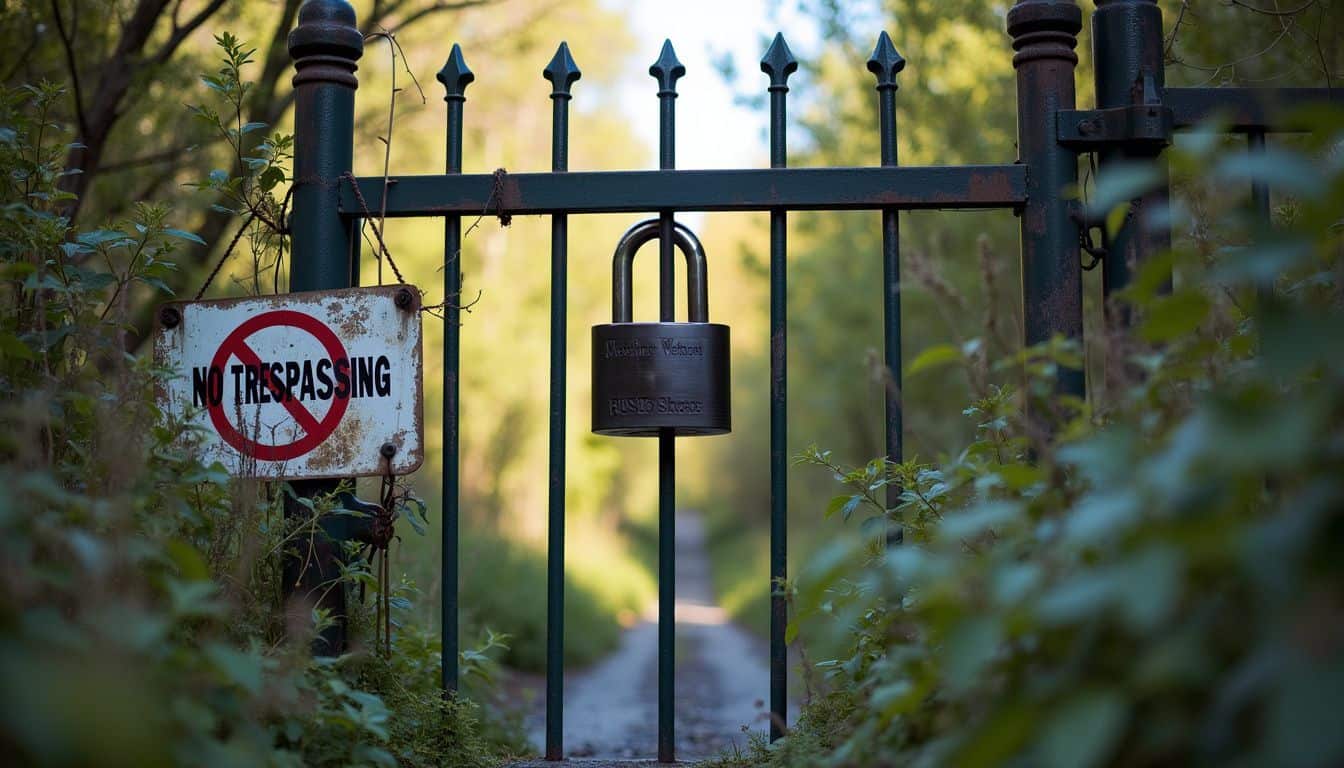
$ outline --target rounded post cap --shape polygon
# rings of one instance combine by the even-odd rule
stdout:
[[[1020,38],[1040,32],[1062,33],[1074,36],[1082,30],[1082,11],[1074,0],[1018,0],[1007,13],[1007,32],[1014,38]]]
[[[364,45],[363,35],[358,30],[355,9],[345,0],[305,0],[298,13],[298,23],[288,36],[288,48],[292,59],[297,59],[313,56],[333,57],[356,61],[362,56]]]

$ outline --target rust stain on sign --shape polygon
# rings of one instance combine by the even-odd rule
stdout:
[[[161,307],[155,345],[156,363],[174,373],[159,387],[160,406],[189,425],[206,462],[218,461],[239,477],[311,479],[410,473],[423,462],[423,375],[420,294],[413,286],[395,285],[214,301],[169,303]],[[394,448],[390,459],[384,456],[388,445]]]

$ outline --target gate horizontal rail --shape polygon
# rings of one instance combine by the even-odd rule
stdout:
[[[1026,167],[1019,164],[971,166],[734,169],[730,170],[682,170],[396,176],[388,178],[387,217],[487,214],[530,215],[554,214],[639,213],[664,210],[697,211],[846,210],[971,208],[976,209],[1017,208],[1026,202]],[[355,179],[368,210],[382,213],[384,179],[380,176]],[[352,219],[367,215],[352,187],[343,183],[340,194],[341,214]]]
[[[1291,122],[1294,112],[1308,105],[1330,104],[1344,107],[1344,90],[1321,88],[1249,88],[1227,87],[1166,87],[1161,101],[1172,110],[1175,127],[1179,129],[1193,128],[1201,124],[1221,120],[1225,121],[1225,129],[1235,133],[1274,132],[1297,132]]]

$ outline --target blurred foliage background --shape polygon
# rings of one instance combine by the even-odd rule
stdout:
[[[198,77],[219,67],[211,36],[227,29],[258,50],[242,77],[253,82],[243,116],[289,132],[289,71],[284,42],[299,1],[257,3],[78,0],[0,6],[0,77],[6,86],[50,81],[66,85],[49,103],[47,119],[81,142],[50,162],[84,172],[51,180],[67,197],[51,204],[83,232],[132,216],[135,201],[172,203],[172,226],[201,236],[176,244],[176,269],[152,276],[180,294],[192,294],[240,222],[208,194],[185,194],[182,186],[235,163],[227,146],[182,107],[211,99]],[[467,173],[549,169],[550,87],[539,74],[560,40],[567,40],[583,72],[571,109],[571,169],[650,168],[652,151],[633,133],[617,84],[630,71],[640,72],[657,51],[638,49],[631,22],[641,6],[595,0],[375,1],[354,3],[366,31],[394,30],[407,61],[394,60],[386,40],[370,40],[360,67],[355,173],[381,175],[392,72],[397,71],[396,120],[389,161],[392,174],[433,173],[442,169],[444,129],[437,72],[451,42],[460,42],[478,80],[468,90],[464,160]],[[465,220],[463,301],[473,301],[462,328],[463,609],[469,645],[489,628],[512,636],[495,655],[524,670],[541,670],[544,644],[548,294],[548,221],[518,216],[508,228],[487,217]],[[897,96],[902,164],[995,163],[1015,158],[1014,76],[1004,22],[1007,0],[800,0],[792,3],[815,29],[790,37],[802,65],[790,84],[790,165],[876,165],[876,102],[872,78],[862,65],[879,30],[887,29],[908,61]],[[567,541],[567,658],[579,664],[599,658],[653,596],[656,449],[651,443],[600,438],[588,434],[589,327],[608,318],[610,250],[634,217],[574,217],[570,225]],[[732,615],[763,634],[767,619],[768,440],[767,219],[762,215],[708,215],[695,219],[710,258],[711,317],[734,327],[734,433],[728,437],[681,441],[679,498],[709,516],[716,588]],[[978,385],[1003,384],[1010,375],[985,363],[1017,353],[1021,318],[1016,221],[1010,213],[922,212],[902,216],[903,348],[907,368],[926,348],[979,341],[981,368],[953,366],[906,378],[906,456],[942,463],[976,438],[975,424],[960,415]],[[790,216],[789,453],[821,444],[840,465],[862,465],[881,451],[879,220],[876,214],[797,214]],[[1344,11],[1335,0],[1315,0],[1288,14],[1259,12],[1260,3],[1161,0],[1169,38],[1167,80],[1172,85],[1326,85],[1344,69]],[[423,593],[411,609],[431,631],[438,619],[438,477],[441,466],[441,324],[430,321],[426,337],[428,461],[410,483],[430,504],[428,536],[406,536],[393,561]],[[856,526],[838,528],[822,516],[835,487],[825,472],[790,470],[790,560],[799,568],[830,539],[861,540]],[[403,271],[432,304],[443,299],[439,222],[389,221],[386,241]],[[119,296],[116,342],[139,352],[160,291],[140,281]],[[751,61],[737,61],[718,72],[750,103],[763,110],[765,81]],[[1196,215],[1241,194],[1193,176],[1179,190]],[[256,264],[235,256],[211,295],[246,294]],[[655,304],[656,269],[647,257],[636,266],[636,313]],[[1085,274],[1087,327],[1092,338],[1101,332],[1099,274]],[[1091,104],[1089,36],[1086,24],[1079,40],[1078,102]],[[839,654],[847,639],[803,625],[802,639]],[[1098,353],[1088,349],[1089,391],[1102,392]],[[361,267],[366,284],[380,268],[366,246]],[[715,119],[682,112],[680,121]]]

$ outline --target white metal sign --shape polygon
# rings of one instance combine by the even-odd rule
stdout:
[[[166,304],[160,309],[155,361],[174,373],[158,391],[163,408],[199,427],[205,463],[219,459],[237,477],[308,479],[410,473],[423,461],[422,330],[419,293],[413,286],[395,286],[287,294],[257,298]]]

